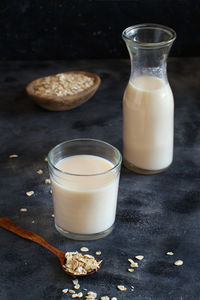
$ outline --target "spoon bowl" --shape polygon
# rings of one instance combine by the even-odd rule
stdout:
[[[45,109],[52,111],[58,111],[69,110],[74,108],[82,104],[88,100],[94,95],[98,88],[101,82],[101,80],[99,76],[93,73],[82,71],[73,71],[69,72],[66,72],[58,74],[60,75],[69,74],[73,75],[74,74],[79,74],[84,75],[93,79],[93,84],[89,87],[80,92],[77,93],[73,95],[59,96],[55,96],[50,94],[46,95],[38,95],[35,91],[34,87],[36,83],[42,82],[45,78],[46,77],[44,77],[34,80],[26,86],[26,91],[29,96],[40,106]],[[47,76],[52,78],[52,79],[57,75],[53,75],[51,76]]]
[[[28,230],[26,230],[20,227],[7,218],[0,218],[0,227],[1,227],[25,239],[31,240],[32,241],[42,246],[47,249],[55,255],[57,256],[60,262],[61,266],[65,273],[66,273],[71,276],[74,276],[79,277],[91,275],[93,274],[100,269],[101,265],[101,263],[96,257],[95,259],[98,263],[98,268],[91,271],[86,274],[76,274],[65,269],[66,259],[65,254],[66,253],[54,247],[44,240],[43,238],[36,234]]]

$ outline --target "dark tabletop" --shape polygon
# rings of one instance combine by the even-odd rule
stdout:
[[[49,185],[43,182],[48,176],[47,164],[44,159],[50,149],[57,144],[65,140],[82,137],[96,138],[109,142],[121,150],[122,144],[122,120],[121,107],[123,91],[129,79],[129,60],[113,60],[38,62],[0,62],[0,137],[1,141],[0,154],[0,216],[10,218],[17,224],[42,236],[56,247],[64,251],[78,250],[83,246],[88,247],[93,256],[98,249],[102,251],[103,266],[99,272],[89,278],[83,278],[79,280],[81,287],[98,293],[98,298],[107,295],[118,299],[153,300],[200,300],[200,127],[200,58],[170,58],[168,66],[169,79],[175,96],[175,147],[173,164],[166,172],[156,175],[143,176],[135,174],[122,167],[115,229],[110,235],[103,239],[87,242],[74,241],[61,236],[54,227],[52,198]],[[73,288],[72,279],[63,272],[56,257],[42,247],[4,230],[0,228],[0,299],[71,299],[70,294],[62,295],[62,288]],[[35,78],[70,70],[86,70],[99,74],[103,82],[95,96],[86,103],[71,111],[57,112],[46,111],[35,105],[24,93],[24,86]],[[128,258],[132,258],[136,255],[143,255],[144,259],[139,264],[139,268],[133,273],[128,272]],[[184,260],[184,265],[177,267],[172,264],[178,259]],[[116,285],[123,285],[127,287],[126,293],[117,290]],[[28,198],[26,192],[32,190],[36,193]],[[173,251],[175,256],[167,256],[166,251]],[[12,154],[19,154],[18,158],[8,158]],[[42,175],[36,174],[38,169],[45,171]],[[27,212],[20,212],[20,208],[27,208]]]

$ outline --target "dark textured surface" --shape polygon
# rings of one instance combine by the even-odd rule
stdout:
[[[49,149],[60,142],[71,138],[88,137],[101,139],[111,143],[121,150],[121,104],[123,92],[129,76],[129,63],[125,60],[116,60],[64,62],[5,62],[0,64],[0,135],[1,139],[0,156],[0,216],[10,218],[20,226],[38,233],[60,250],[76,250],[83,246],[89,247],[91,255],[101,249],[104,262],[101,270],[92,277],[80,279],[81,287],[97,292],[99,296],[115,296],[120,300],[196,300],[200,299],[200,184],[200,77],[200,58],[173,59],[169,59],[169,79],[175,95],[175,148],[173,165],[164,173],[151,176],[136,175],[122,167],[117,214],[116,226],[112,234],[103,239],[90,242],[82,242],[69,240],[61,236],[55,229],[52,216],[53,210],[49,184],[45,186],[44,181],[48,176],[47,163],[43,161]],[[62,295],[62,288],[73,288],[71,280],[60,268],[57,258],[38,245],[20,238],[0,228],[0,299],[71,299],[70,295]],[[99,90],[93,98],[81,106],[71,111],[61,112],[48,112],[38,107],[28,99],[24,92],[25,85],[31,80],[41,76],[73,69],[80,69],[98,73],[103,81]],[[129,258],[139,254],[146,256],[134,273],[127,272]],[[124,294],[116,289],[117,284],[124,284],[128,289]],[[182,259],[185,264],[177,268],[172,263],[177,259]],[[24,194],[31,189],[36,193],[30,198]],[[164,255],[168,250],[176,253],[171,257]],[[13,159],[7,158],[16,152],[20,157]],[[35,172],[40,168],[44,170],[44,175],[39,175]],[[27,213],[20,212],[21,207],[27,207]],[[131,292],[131,285],[136,288]]]
[[[40,0],[35,1],[31,0],[0,0],[0,58],[7,60],[19,59],[23,60],[30,59],[41,59],[45,60],[49,59],[90,58],[124,58],[129,56],[125,46],[121,38],[121,33],[126,27],[141,23],[156,23],[166,25],[171,27],[177,32],[178,38],[172,49],[172,56],[192,56],[199,55],[200,39],[199,33],[200,29],[199,14],[200,16],[200,0],[195,0],[191,1],[187,0],[111,0]]]

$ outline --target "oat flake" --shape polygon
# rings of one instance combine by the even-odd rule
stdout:
[[[78,283],[78,279],[75,279],[72,281],[74,285],[77,285]]]
[[[34,193],[34,191],[29,191],[25,193],[27,194],[26,195],[29,197],[33,195]]]
[[[173,256],[175,254],[172,252],[167,252],[166,255]]]
[[[72,298],[82,298],[83,297],[83,293],[81,292],[77,293],[79,294],[72,294]]]
[[[17,158],[19,156],[16,154],[13,154],[9,155],[9,158]]]
[[[82,247],[80,250],[83,252],[88,252],[90,250],[86,247]]]
[[[51,182],[49,178],[47,179],[45,179],[45,184],[50,184]]]
[[[89,290],[86,296],[86,299],[92,299],[90,300],[96,299],[97,295],[97,293],[90,291]]]
[[[62,292],[64,294],[66,294],[68,291],[67,287],[66,289],[63,289]]]
[[[178,260],[174,262],[174,265],[179,266],[183,265],[183,261],[182,260]]]
[[[20,211],[23,212],[27,212],[27,208],[21,208]]]
[[[77,284],[75,285],[74,286],[74,287],[76,290],[80,288],[80,286],[81,285]]]
[[[134,257],[138,260],[143,260],[145,258],[143,257],[145,256],[139,255]]]
[[[126,291],[128,289],[126,287],[122,285],[119,285],[117,286],[118,290],[122,291]]]
[[[43,174],[43,170],[39,169],[38,171],[37,169],[37,174]]]
[[[133,268],[129,268],[128,271],[130,272],[134,272],[134,269]]]
[[[137,268],[138,267],[138,263],[133,262],[133,263],[130,264],[131,268]]]

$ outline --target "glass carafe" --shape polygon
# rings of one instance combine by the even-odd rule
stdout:
[[[166,66],[168,54],[173,42],[176,37],[176,33],[170,28],[161,25],[153,24],[140,24],[128,28],[124,30],[122,36],[125,42],[129,52],[131,61],[131,73],[129,81],[124,94],[123,103],[123,157],[124,165],[129,169],[138,173],[147,174],[152,174],[161,172],[167,169],[172,162],[173,158],[174,120],[174,101],[172,92],[168,82]]]

